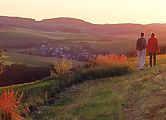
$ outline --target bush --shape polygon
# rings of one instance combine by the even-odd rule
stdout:
[[[62,61],[62,62],[58,64],[56,60],[55,63],[55,67],[54,67],[56,71],[54,72],[55,71],[51,71],[51,78],[56,79],[57,79],[63,82],[68,82],[66,81],[70,82],[69,77],[71,74],[70,68],[71,70],[72,68],[72,61],[70,60],[66,61],[64,57]]]
[[[0,97],[0,120],[17,120],[21,119],[19,108],[20,100],[22,98],[23,92],[20,96],[19,98],[17,93],[18,92],[14,93],[13,89],[10,93],[9,89],[8,91],[5,90]]]
[[[94,59],[89,59],[89,63],[88,61],[89,65],[89,67],[94,68],[99,67],[103,67],[101,68],[106,67],[120,67],[128,65],[127,58],[127,57],[122,55],[110,54],[112,55],[100,56]]]
[[[92,79],[90,80],[96,79],[109,77],[113,77],[117,76],[124,75],[130,72],[131,70],[129,66],[125,66],[123,67],[114,67],[106,68],[102,68],[88,69],[83,71],[83,72],[76,74],[73,78],[73,82],[75,83],[79,83],[85,81],[83,80],[88,80]]]
[[[76,74],[73,78],[73,82],[77,83],[82,82],[83,82],[83,80],[91,79],[95,79],[109,77],[113,77],[123,75],[129,73],[130,71],[131,70],[127,61],[127,57],[122,55],[110,54],[112,55],[106,56],[100,56],[95,59],[89,59],[88,63],[86,63],[82,70],[77,70]]]

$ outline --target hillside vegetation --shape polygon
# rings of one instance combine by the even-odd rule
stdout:
[[[158,56],[158,64],[156,67],[150,68],[147,60],[146,63],[145,70],[141,71],[136,70],[129,74],[119,77],[107,78],[103,79],[99,79],[91,81],[87,81],[82,84],[73,85],[72,87],[64,89],[66,91],[59,94],[59,99],[52,105],[47,107],[47,110],[45,110],[41,113],[37,115],[34,119],[39,120],[39,119],[46,120],[72,120],[76,119],[81,120],[138,120],[166,120],[166,97],[165,99],[166,91],[166,81],[165,83],[166,78],[165,73],[166,75],[166,55],[161,55],[163,56]],[[131,59],[134,66],[136,62],[136,59]]]
[[[33,120],[71,120],[75,119],[88,120],[134,120],[138,119],[141,120],[165,120],[166,116],[166,97],[165,99],[166,91],[165,93],[166,87],[165,77],[166,69],[166,55],[157,56],[157,63],[158,63],[156,67],[150,68],[147,59],[145,65],[145,69],[142,71],[135,70],[132,72],[123,76],[106,78],[86,81],[81,84],[76,84],[62,90],[58,89],[63,85],[54,80],[46,80],[6,87],[1,88],[0,91],[13,88],[14,91],[18,91],[20,94],[23,90],[25,96],[29,96],[25,100],[25,97],[21,100],[28,106],[30,105],[33,108],[36,104],[43,106],[35,108],[37,113],[31,115]],[[45,103],[46,96],[46,89],[49,96],[55,97],[54,101],[48,101],[48,103]],[[133,67],[137,66],[136,65],[136,58],[132,58],[129,60]],[[33,95],[28,95],[33,92]]]

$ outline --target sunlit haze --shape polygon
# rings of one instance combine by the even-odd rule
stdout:
[[[164,0],[0,0],[0,16],[15,16],[19,17],[32,18],[38,20],[50,18],[65,17],[70,17],[75,18],[82,19],[89,22],[96,23],[104,24],[107,23],[113,24],[118,23],[138,23],[142,24],[157,23],[166,23],[166,15],[165,13],[166,9],[165,4],[166,6],[166,1]]]

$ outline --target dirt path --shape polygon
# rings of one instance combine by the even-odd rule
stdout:
[[[151,76],[148,80],[142,79],[142,81],[138,80],[137,79],[134,83],[134,85],[130,83],[127,85],[131,84],[130,85],[128,96],[126,99],[126,103],[124,106],[124,111],[126,114],[126,119],[129,120],[166,120],[166,86],[163,85],[165,79],[166,73],[166,69],[162,69],[155,72],[155,74]],[[164,81],[158,81],[159,79]],[[145,84],[140,84],[141,82]],[[166,84],[166,81],[165,82]]]

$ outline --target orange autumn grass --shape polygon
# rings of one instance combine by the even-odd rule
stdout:
[[[100,56],[94,59],[89,59],[89,63],[91,68],[100,67],[119,67],[123,66],[128,65],[127,58],[127,57],[123,55],[111,54],[110,55],[102,56]]]
[[[15,94],[13,90],[11,92],[8,90],[7,92],[6,90],[1,94],[0,99],[0,120],[20,120],[21,118],[20,114],[19,116],[20,113],[18,109],[19,105],[21,101],[20,102],[21,97],[22,99],[23,91],[21,95],[18,95],[17,91]]]

